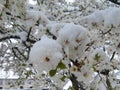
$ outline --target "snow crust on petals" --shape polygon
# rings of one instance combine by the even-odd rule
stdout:
[[[45,26],[49,23],[51,22],[49,20],[42,12],[33,10],[27,10],[26,23],[28,26],[32,26],[34,24],[39,20],[39,24],[40,23],[44,26]]]
[[[90,15],[87,16],[82,18],[83,19],[81,19],[83,23],[86,23],[90,25],[94,23],[98,23],[101,24],[104,19],[103,13],[102,15],[103,10],[99,11],[101,10],[98,10],[96,11]]]
[[[58,36],[58,33],[61,28],[63,28],[66,23],[58,23],[54,22],[56,23],[51,23],[47,25],[47,27],[53,35]]]
[[[120,14],[120,8],[115,7],[113,8],[114,7],[103,10],[98,10],[93,13],[92,14],[85,17],[80,20],[84,22],[82,23],[86,23],[90,25],[95,25],[95,24],[103,27],[103,26],[107,28],[111,26],[112,24],[115,28],[116,27],[120,25],[120,16],[119,18]]]
[[[83,27],[79,25],[77,25],[70,23],[71,24],[66,24],[58,33],[58,39],[57,39],[60,44],[62,45],[65,50],[66,54],[72,59],[75,59],[77,57],[81,56],[81,55],[84,51],[86,47],[86,43],[88,42],[88,38],[89,34],[87,30]]]
[[[57,41],[50,39],[46,36],[44,36],[46,35],[42,36],[40,41],[36,42],[31,49],[30,54],[30,62],[32,62],[35,67],[38,71],[40,74],[42,71],[46,71],[48,72],[50,70],[55,68],[60,60],[63,58],[62,53],[62,49],[60,44],[58,43],[57,42]]]
[[[104,22],[105,26],[109,25],[113,25],[114,27],[118,27],[120,24],[120,16],[119,18],[120,14],[120,8],[110,8],[104,11],[106,12],[103,13],[107,13],[104,17]],[[116,15],[116,13],[117,13],[117,14]]]

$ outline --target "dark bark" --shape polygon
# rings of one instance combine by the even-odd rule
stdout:
[[[12,36],[8,36],[0,38],[0,42],[8,39],[13,39],[11,38],[16,39],[20,39],[20,37],[18,36],[14,36],[10,35]]]
[[[73,85],[74,90],[86,90],[84,87],[83,83],[78,81],[76,76],[73,74],[71,74],[70,79]]]
[[[11,36],[7,36],[0,38],[0,42],[5,40],[12,39],[22,39],[18,36],[9,35]],[[36,41],[29,38],[28,37],[26,41],[31,43],[35,43]]]
[[[120,1],[119,3],[118,0],[108,0],[111,2],[115,4],[120,5]]]
[[[75,90],[79,90],[79,84],[78,86],[79,82],[78,83],[77,78],[73,73],[70,78],[71,82],[72,80],[73,87]]]

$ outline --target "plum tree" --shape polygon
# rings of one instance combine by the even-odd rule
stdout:
[[[66,2],[66,0],[34,0],[34,5],[30,4],[28,0],[1,0],[0,7],[0,67],[6,71],[12,70],[16,74],[20,77],[19,78],[17,84],[18,86],[25,80],[32,78],[35,82],[34,88],[39,89],[44,86],[41,85],[50,87],[54,90],[62,90],[64,86],[68,81],[72,81],[72,86],[67,90],[102,90],[100,89],[109,90],[115,90],[119,89],[119,75],[120,63],[119,59],[120,53],[120,9],[118,5],[114,5],[119,1],[111,0],[114,3],[104,0],[76,0],[71,3]]]

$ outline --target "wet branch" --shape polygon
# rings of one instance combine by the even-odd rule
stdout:
[[[115,4],[120,5],[120,1],[119,3],[118,0],[108,0],[111,2]]]

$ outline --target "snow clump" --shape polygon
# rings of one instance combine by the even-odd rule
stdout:
[[[31,61],[36,69],[37,69],[38,73],[42,73],[40,72],[45,71],[47,72],[51,70],[51,69],[55,69],[59,61],[62,60],[63,56],[62,55],[62,48],[60,44],[56,41],[48,38],[48,37],[44,35],[45,36],[42,36],[40,41],[36,42],[31,49],[30,54],[30,63]]]
[[[84,23],[87,23],[89,25],[98,26],[102,26],[103,28],[103,25],[105,29],[106,28],[111,27],[111,25],[115,27],[116,27],[120,26],[120,16],[119,18],[120,14],[120,8],[114,7],[116,8],[111,7],[113,8],[109,8],[104,10],[98,10],[93,13],[92,14],[85,17],[80,20]]]
[[[87,30],[83,27],[79,25],[77,25],[70,23],[71,24],[67,24],[62,28],[61,29],[58,33],[58,39],[57,39],[58,41],[63,47],[68,57],[70,57],[70,59],[76,59],[74,58],[78,57],[82,56],[83,52],[85,52],[86,44],[88,43],[89,39],[89,34]]]

